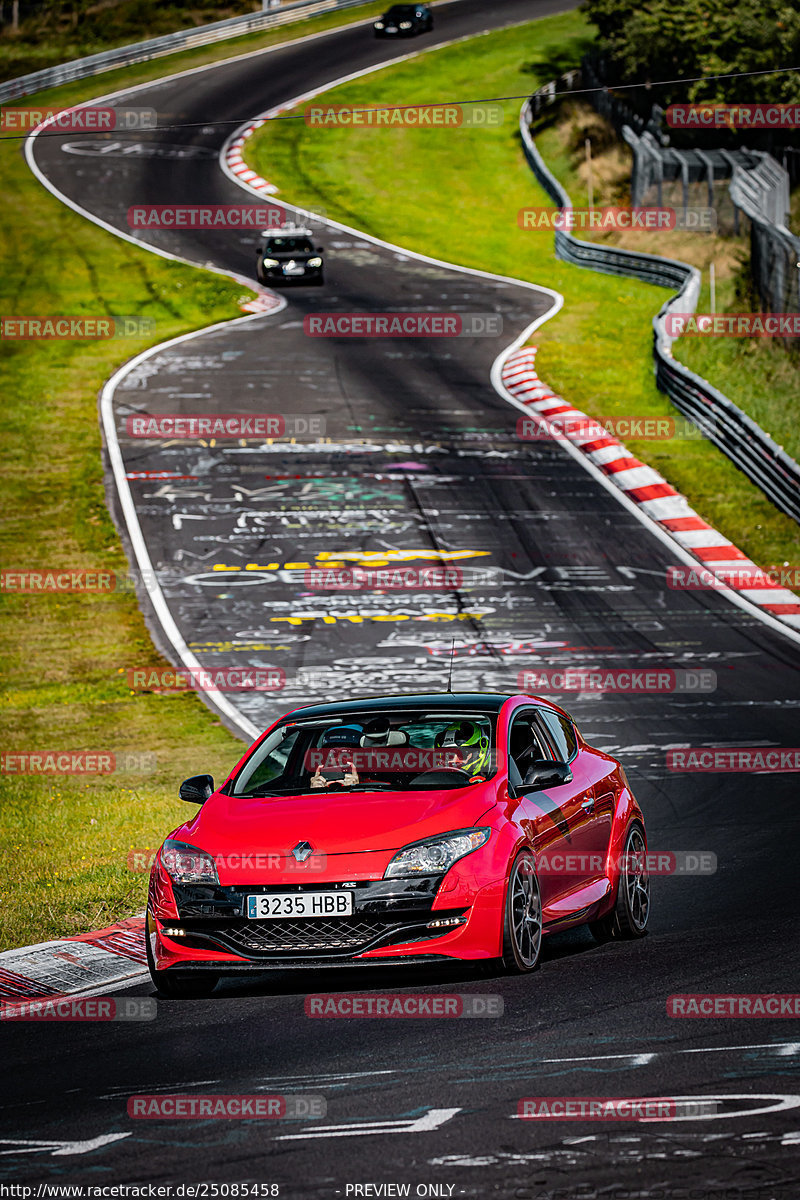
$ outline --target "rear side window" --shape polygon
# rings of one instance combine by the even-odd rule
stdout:
[[[514,715],[509,736],[509,754],[523,775],[532,761],[552,758],[552,752],[542,729],[538,727],[535,712],[531,710],[524,710]]]
[[[556,752],[558,760],[562,762],[570,762],[577,752],[577,739],[575,729],[569,720],[551,711],[540,709],[538,714],[545,724]]]

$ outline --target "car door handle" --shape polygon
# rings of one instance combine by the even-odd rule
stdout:
[[[594,805],[595,803],[594,798],[590,798],[581,802],[581,807],[585,810],[590,811],[594,809]]]

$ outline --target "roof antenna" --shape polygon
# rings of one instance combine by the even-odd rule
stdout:
[[[449,670],[448,689],[448,693],[452,693],[452,681],[453,663],[454,655],[455,637],[452,637],[451,654]]]

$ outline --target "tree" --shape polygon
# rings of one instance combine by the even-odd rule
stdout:
[[[800,58],[800,4],[769,0],[712,0],[683,0],[679,6],[671,0],[646,0],[638,5],[625,0],[585,0],[582,8],[600,32],[600,48],[607,58],[610,85],[665,80],[698,80],[690,83],[668,83],[658,89],[659,102],[693,101],[716,102],[800,102],[800,75],[794,73],[754,76],[748,73],[796,67]]]

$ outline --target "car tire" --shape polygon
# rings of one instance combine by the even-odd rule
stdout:
[[[509,875],[504,912],[502,966],[507,973],[518,974],[533,972],[539,964],[542,938],[542,913],[541,894],[536,873],[534,856],[530,850],[522,850],[515,859]]]
[[[204,998],[210,996],[219,980],[220,975],[210,972],[182,972],[174,970],[164,971],[156,968],[152,952],[149,933],[146,928],[145,937],[148,969],[153,983],[159,995],[164,998],[187,999]],[[148,930],[152,920],[148,912],[147,923]]]
[[[646,853],[644,831],[639,821],[631,823],[626,836],[623,853],[623,865],[620,873],[616,900],[613,909],[598,920],[589,923],[590,932],[598,942],[605,943],[612,940],[640,938],[646,936],[650,907],[650,882],[644,858]],[[630,869],[631,858],[636,864]]]

